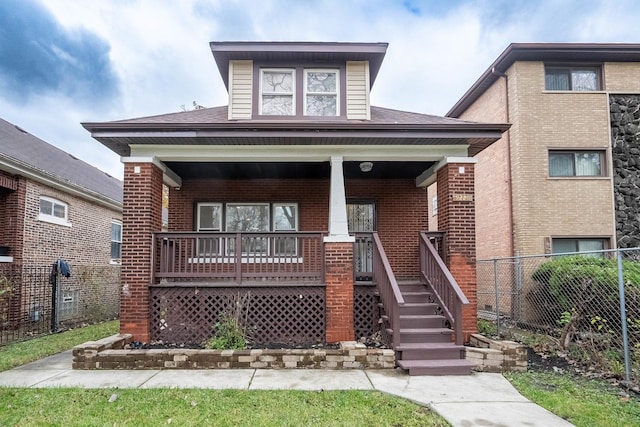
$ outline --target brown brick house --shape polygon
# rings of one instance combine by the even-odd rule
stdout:
[[[78,274],[77,266],[95,269],[103,268],[116,278],[120,255],[122,216],[122,182],[86,163],[30,134],[16,125],[0,119],[0,281],[4,286],[0,303],[1,342],[5,342],[8,333],[20,335],[16,328],[46,328],[44,315],[49,314],[51,290],[48,277],[52,264],[59,259],[66,260]],[[60,294],[65,302],[58,306],[60,320],[93,318],[94,313],[84,314],[84,307],[92,301],[102,298],[110,318],[117,315],[119,297],[114,279],[112,289],[103,285],[109,279],[96,277],[97,290],[83,285],[94,278],[85,274],[85,278],[76,277],[66,282]],[[39,321],[26,321],[36,313]]]
[[[482,124],[370,106],[369,95],[388,47],[386,43],[212,42],[210,46],[229,95],[229,106],[111,122],[83,124],[95,139],[122,156],[125,168],[121,331],[133,333],[136,340],[199,341],[211,335],[211,328],[230,297],[240,292],[250,296],[249,322],[257,342],[336,342],[363,337],[377,331],[379,318],[386,324],[383,330],[408,367],[417,366],[409,352],[421,346],[445,353],[454,329],[459,344],[475,329],[474,155],[498,139],[507,126],[502,124]],[[426,185],[437,180],[443,192],[438,234],[428,236]],[[169,232],[161,233],[162,183],[169,187]],[[437,242],[449,271],[434,250],[431,239]],[[460,347],[452,347],[453,359],[460,359]]]

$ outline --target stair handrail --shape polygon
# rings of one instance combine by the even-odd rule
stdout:
[[[372,238],[374,243],[372,248],[373,264],[373,280],[379,292],[380,298],[384,308],[388,316],[392,333],[392,344],[393,348],[397,348],[400,344],[400,308],[404,306],[405,302],[379,237],[377,232],[372,232]]]
[[[422,277],[430,286],[437,301],[443,310],[445,316],[449,321],[455,333],[455,340],[456,344],[461,345],[464,339],[462,328],[462,308],[470,303],[452,275],[425,232],[420,232],[420,269]]]

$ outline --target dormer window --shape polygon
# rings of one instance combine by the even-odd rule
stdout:
[[[261,115],[275,115],[284,116],[295,115],[295,97],[294,93],[295,85],[295,69],[262,69],[260,77],[260,101],[259,106]]]
[[[305,81],[305,93],[304,114],[310,116],[335,116],[339,115],[339,100],[338,96],[339,80],[339,74],[338,70],[326,70],[304,69]]]

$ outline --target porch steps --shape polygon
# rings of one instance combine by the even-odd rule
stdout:
[[[447,321],[445,317],[439,314],[440,308],[434,301],[426,285],[418,281],[398,282],[405,304],[400,311],[400,327],[398,332],[400,336],[400,345],[395,348],[397,362],[398,366],[409,371],[409,375],[469,375],[474,364],[466,360],[464,346],[456,345],[453,341],[454,331],[447,327]],[[395,331],[387,330],[390,334]]]

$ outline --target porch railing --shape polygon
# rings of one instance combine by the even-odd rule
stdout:
[[[420,234],[420,267],[422,278],[425,279],[432,289],[435,297],[442,308],[445,316],[449,321],[453,330],[455,331],[455,338],[456,344],[462,344],[464,339],[462,329],[462,307],[469,304],[469,302],[464,294],[444,263],[438,252],[430,240],[428,233],[420,233]]]
[[[375,231],[372,235],[373,242],[372,251],[373,263],[372,261],[373,279],[379,292],[381,301],[385,308],[386,314],[390,323],[390,327],[393,331],[393,340],[392,344],[394,349],[400,345],[400,335],[399,331],[400,325],[400,309],[405,303],[394,275],[378,235]]]
[[[234,233],[216,232],[154,232],[154,266],[153,283],[189,281],[226,281],[240,284],[247,280],[253,282],[267,280],[310,282],[318,283],[324,281],[324,263],[323,232],[277,232],[263,233],[241,232]]]

